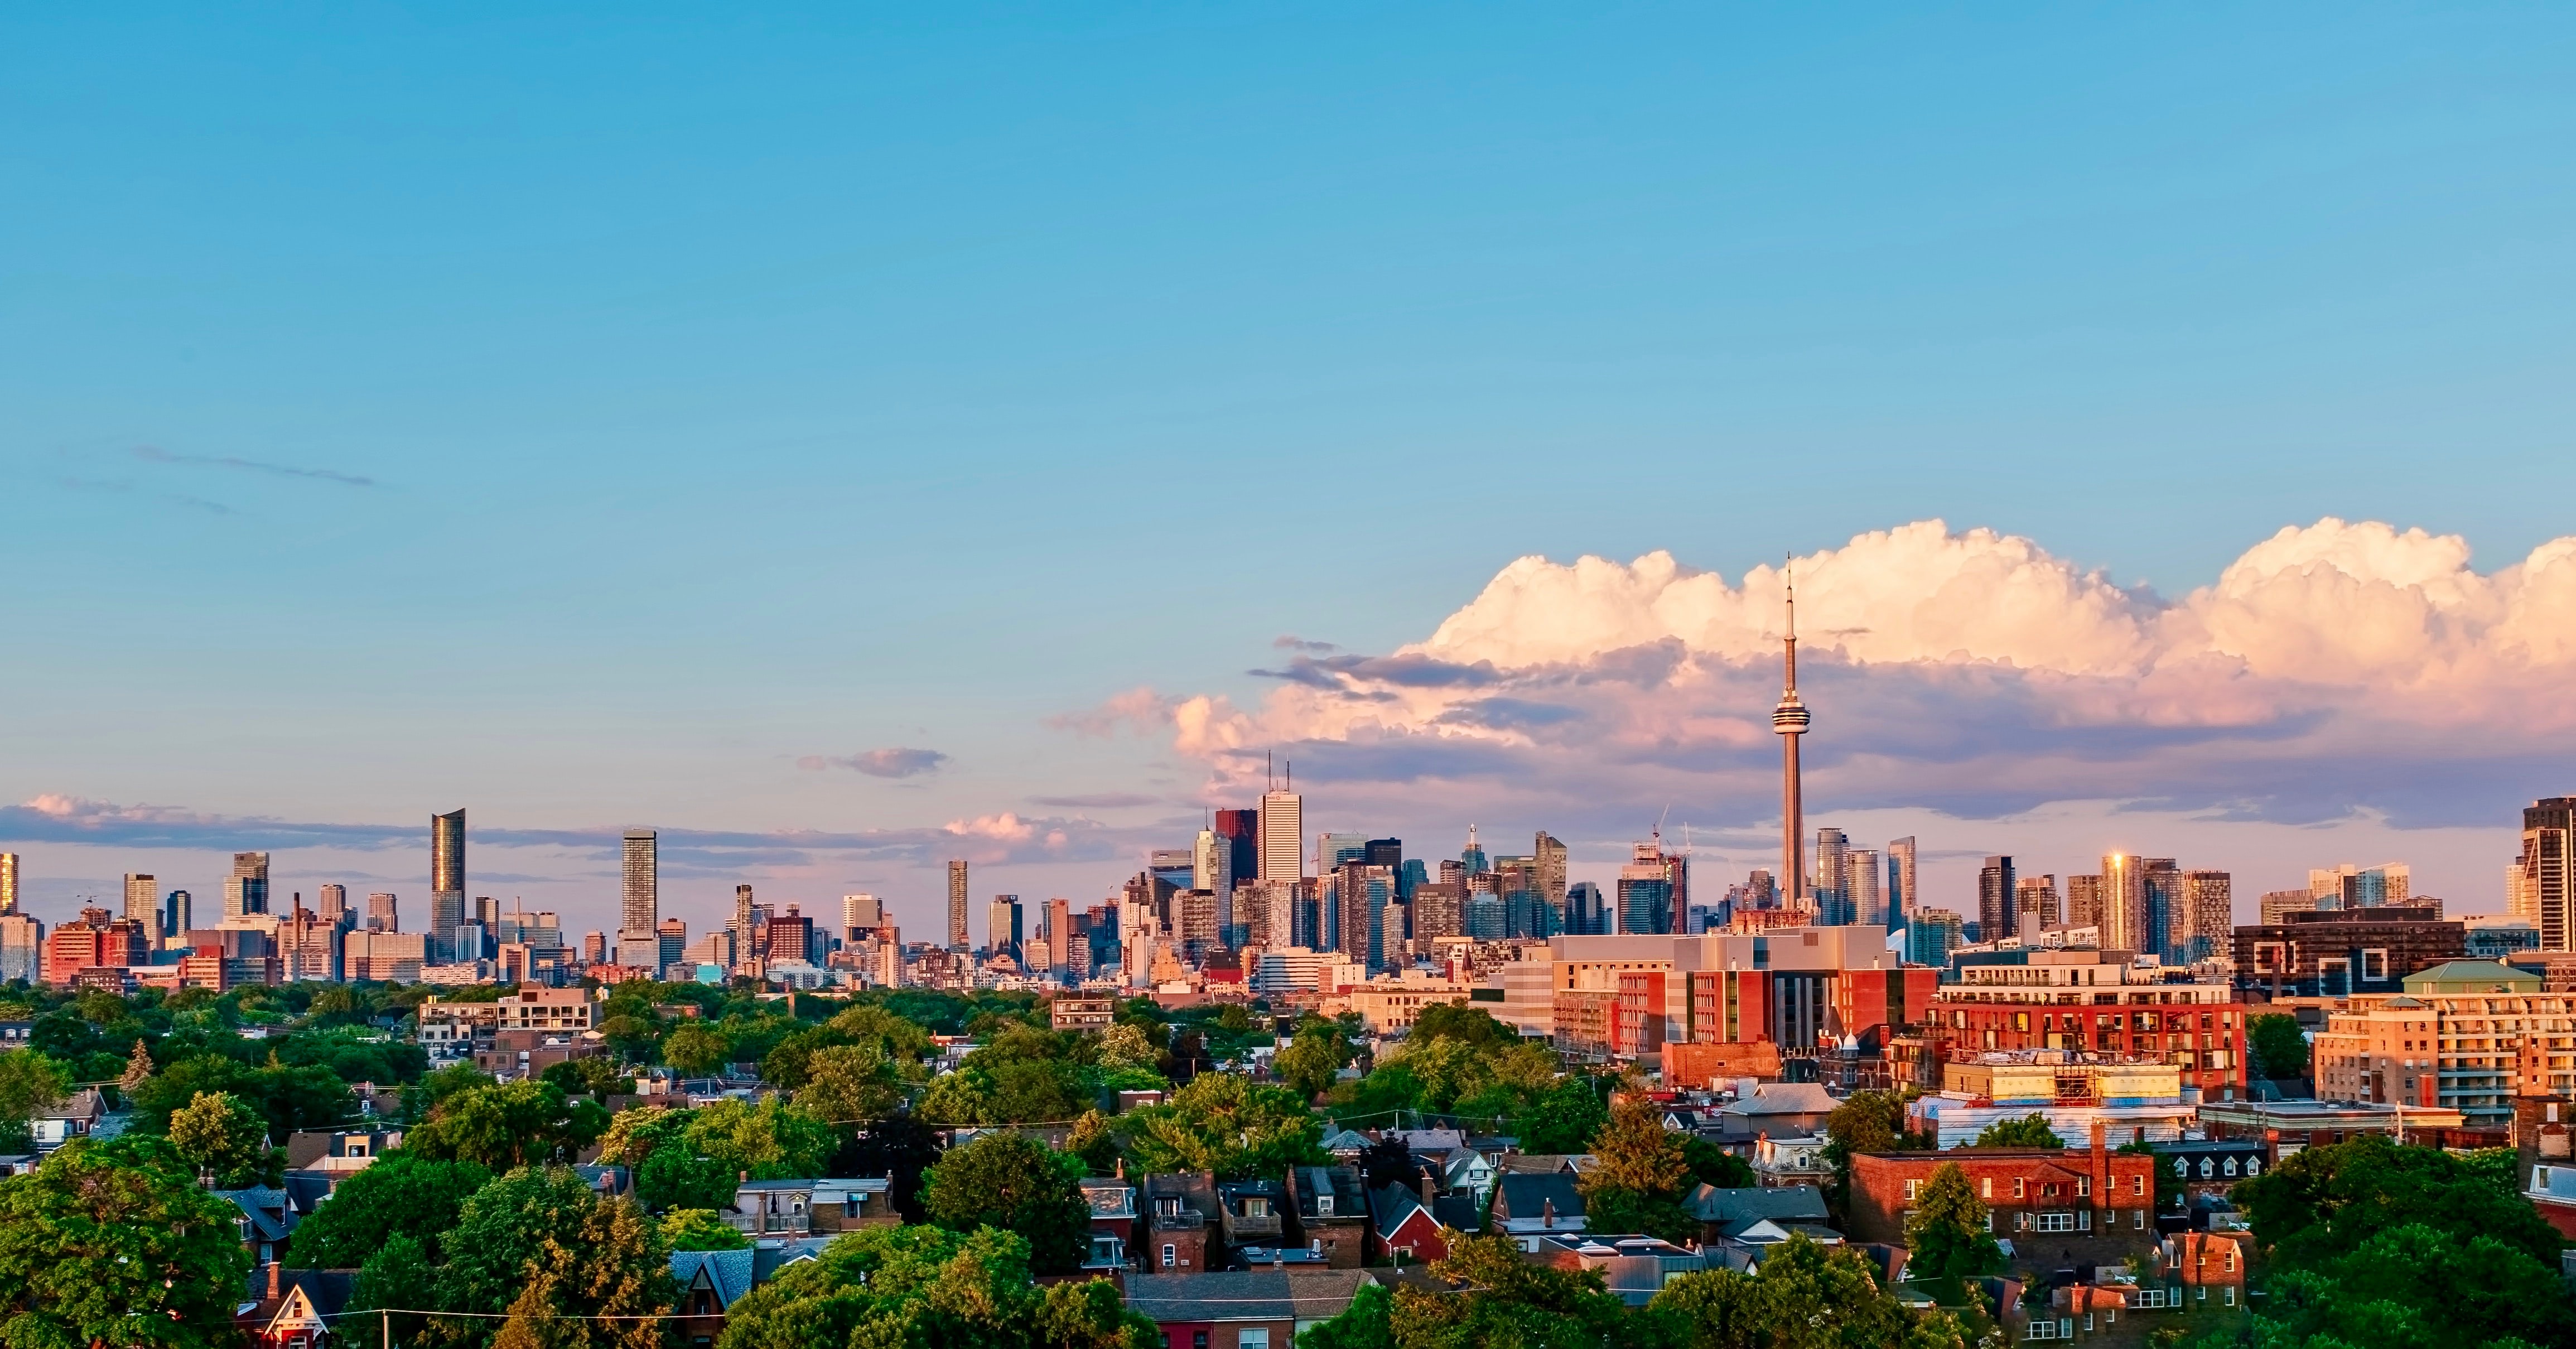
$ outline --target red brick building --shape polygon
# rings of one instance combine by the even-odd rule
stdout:
[[[1958,1001],[1946,998],[1933,1003],[1923,1036],[1944,1051],[1930,1056],[1936,1062],[1951,1049],[1973,1052],[1989,1050],[2073,1049],[2151,1057],[2178,1065],[2185,1089],[2197,1088],[2206,1102],[2242,1099],[2246,1084],[2245,1025],[2249,1009],[2235,1002],[2167,1005],[2085,1006]]]
[[[57,926],[46,938],[42,975],[44,983],[57,987],[69,987],[84,968],[123,967],[148,959],[148,939],[141,922],[115,918],[108,909],[84,908],[78,920]]]
[[[1961,1148],[1948,1151],[1861,1154],[1853,1158],[1849,1237],[1854,1241],[1903,1245],[1905,1217],[1939,1166],[1957,1164],[1990,1212],[1991,1231],[2020,1257],[2061,1263],[2110,1264],[2154,1247],[2159,1237],[2153,1220],[2155,1159],[2151,1155],[2108,1152],[2098,1137],[2092,1149]]]

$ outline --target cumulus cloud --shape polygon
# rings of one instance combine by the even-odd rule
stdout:
[[[1518,559],[1421,640],[1385,654],[1301,655],[1266,675],[1280,682],[1254,706],[1139,689],[1074,722],[1158,720],[1178,751],[1209,763],[1215,789],[1235,792],[1261,780],[1264,752],[1295,757],[1302,780],[1332,784],[1362,805],[1400,801],[1435,780],[1463,799],[1574,816],[1687,800],[1713,825],[1776,812],[1777,742],[1768,724],[1794,577],[1802,691],[1817,719],[1806,744],[1811,798],[1826,808],[1918,805],[1984,817],[2066,799],[2116,799],[2304,822],[2371,808],[2408,822],[2483,820],[2547,781],[2576,741],[2576,703],[2562,692],[2576,671],[2576,538],[2556,540],[2493,572],[2477,572],[2463,538],[2329,517],[2258,541],[2207,586],[2177,597],[2121,586],[2027,538],[1927,521],[1878,532],[1732,580],[1655,551],[1633,561]]]
[[[845,768],[873,777],[899,779],[929,774],[937,771],[949,761],[949,756],[939,751],[919,748],[890,747],[873,749],[847,756],[804,755],[796,761],[799,768],[808,771],[821,771],[835,767]]]

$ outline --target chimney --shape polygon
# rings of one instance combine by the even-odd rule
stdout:
[[[1125,1165],[1123,1155],[1115,1160],[1115,1178],[1123,1180],[1125,1175]]]
[[[266,1296],[273,1301],[281,1296],[282,1274],[282,1261],[271,1261],[267,1266],[267,1283]]]
[[[1429,1176],[1425,1175],[1420,1180],[1421,1199],[1425,1207],[1430,1207],[1435,1197],[1435,1189],[1433,1181]]]
[[[2105,1122],[2097,1118],[2090,1127],[2090,1169],[2093,1175],[2094,1205],[2095,1209],[2107,1209],[2110,1205],[2111,1179],[2106,1147],[2107,1129]]]

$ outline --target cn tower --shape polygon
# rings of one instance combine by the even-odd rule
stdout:
[[[1784,569],[1787,600],[1787,633],[1785,639],[1785,691],[1771,716],[1775,731],[1783,740],[1783,907],[1805,908],[1808,901],[1802,850],[1803,823],[1800,738],[1809,727],[1810,715],[1797,693],[1794,606],[1794,582]]]

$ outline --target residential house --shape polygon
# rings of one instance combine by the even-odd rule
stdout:
[[[1329,1128],[1321,1143],[1323,1150],[1342,1162],[1355,1163],[1360,1155],[1376,1144],[1375,1140],[1361,1132],[1345,1128]]]
[[[1631,1306],[1643,1306],[1673,1278],[1715,1268],[1702,1252],[1644,1235],[1618,1236],[1547,1236],[1534,1238],[1534,1247],[1524,1247],[1527,1260],[1570,1272],[1596,1271],[1602,1275],[1607,1289]]]
[[[721,1336],[730,1307],[755,1285],[757,1253],[751,1249],[712,1251],[674,1251],[668,1261],[677,1289],[673,1330],[679,1341],[693,1345],[711,1345]]]
[[[244,1302],[235,1311],[234,1324],[240,1335],[257,1349],[321,1349],[341,1341],[344,1335],[333,1326],[350,1300],[357,1272],[350,1270],[285,1270],[279,1263],[270,1262],[252,1269]],[[371,1327],[361,1326],[357,1332],[346,1337],[353,1345],[372,1343]]]
[[[1465,1193],[1473,1196],[1479,1208],[1493,1188],[1498,1171],[1491,1159],[1483,1152],[1468,1146],[1462,1146],[1434,1159],[1438,1169],[1436,1178],[1440,1191],[1445,1194]]]
[[[1087,1272],[1110,1273],[1127,1269],[1137,1213],[1135,1188],[1125,1180],[1123,1158],[1118,1165],[1118,1175],[1111,1178],[1089,1177],[1078,1183],[1092,1214],[1090,1248],[1082,1266]]]
[[[1827,1118],[1841,1103],[1817,1083],[1779,1082],[1760,1084],[1751,1096],[1743,1097],[1720,1108],[1717,1114],[1718,1133],[1727,1142],[1749,1143],[1765,1135],[1796,1136],[1822,1132]]]
[[[2187,1196],[2207,1194],[2224,1196],[2239,1180],[2259,1175],[2264,1168],[2264,1145],[2258,1140],[2242,1138],[2188,1139],[2150,1144],[2159,1166],[2172,1175]]]
[[[1279,1180],[1253,1179],[1217,1184],[1219,1234],[1223,1246],[1229,1252],[1248,1247],[1277,1248],[1285,1236],[1285,1188]]]
[[[0,1020],[0,1052],[29,1047],[32,1038],[33,1022],[29,1020]]]
[[[1497,1173],[1542,1174],[1561,1173],[1571,1175],[1581,1174],[1593,1164],[1594,1158],[1589,1154],[1511,1154],[1497,1158]]]
[[[93,1087],[80,1087],[63,1100],[39,1107],[31,1115],[29,1125],[38,1155],[49,1154],[71,1140],[94,1135],[107,1115],[102,1094]]]
[[[350,1173],[362,1169],[378,1156],[402,1145],[403,1131],[399,1129],[375,1130],[299,1130],[289,1135],[286,1148],[288,1169]]]
[[[1371,1221],[1368,1252],[1372,1259],[1399,1265],[1429,1263],[1446,1257],[1447,1248],[1436,1213],[1424,1202],[1426,1197],[1403,1185],[1386,1184],[1370,1192],[1368,1199]]]
[[[1823,1184],[1833,1174],[1823,1154],[1829,1137],[1821,1133],[1758,1137],[1755,1141],[1748,1160],[1760,1185],[1773,1187]]]
[[[1217,1220],[1218,1203],[1211,1173],[1171,1173],[1145,1178],[1146,1268],[1161,1274],[1202,1274],[1208,1270],[1210,1230]]]
[[[1326,1167],[1293,1167],[1288,1177],[1290,1208],[1289,1240],[1325,1255],[1330,1268],[1358,1269],[1363,1263],[1368,1227],[1368,1214],[1358,1168],[1346,1165]]]
[[[752,1236],[802,1236],[816,1232],[839,1232],[899,1224],[900,1219],[891,1202],[891,1175],[884,1177],[747,1181],[739,1185],[732,1206],[724,1213],[727,1223]]]
[[[1356,1269],[1330,1270],[1297,1274],[1269,1269],[1192,1275],[1143,1275],[1128,1281],[1127,1307],[1156,1323],[1165,1349],[1290,1349],[1299,1334],[1344,1312],[1360,1288],[1377,1280],[1368,1272]]]
[[[2170,1288],[2165,1304],[2195,1310],[2213,1301],[2232,1309],[2243,1302],[2251,1248],[2251,1233],[2243,1230],[2188,1230],[2168,1235],[2161,1244],[2154,1269],[2160,1281]]]
[[[1533,1251],[1536,1237],[1585,1231],[1585,1203],[1570,1172],[1543,1174],[1506,1173],[1500,1177],[1489,1217],[1489,1229],[1512,1236],[1524,1252]]]
[[[237,1226],[242,1244],[256,1266],[275,1262],[285,1253],[289,1235],[300,1220],[285,1190],[263,1186],[211,1192],[217,1197],[231,1202],[239,1212]]]
[[[1789,1231],[1803,1227],[1821,1227],[1831,1220],[1820,1188],[1810,1184],[1775,1187],[1716,1187],[1703,1184],[1695,1187],[1683,1200],[1686,1211],[1701,1225],[1701,1242],[1708,1244],[1744,1241],[1755,1228],[1766,1225],[1779,1235],[1754,1233],[1755,1242],[1783,1240]]]
[[[1989,1210],[1991,1230],[2018,1251],[2071,1264],[2112,1265],[2151,1248],[2157,1237],[2153,1220],[2155,1159],[2151,1155],[2107,1152],[2097,1134],[2093,1149],[1964,1148],[1938,1152],[1858,1154],[1852,1160],[1852,1194],[1849,1204],[1850,1234],[1856,1241],[1902,1243],[1905,1217],[1938,1167],[1958,1165]]]

